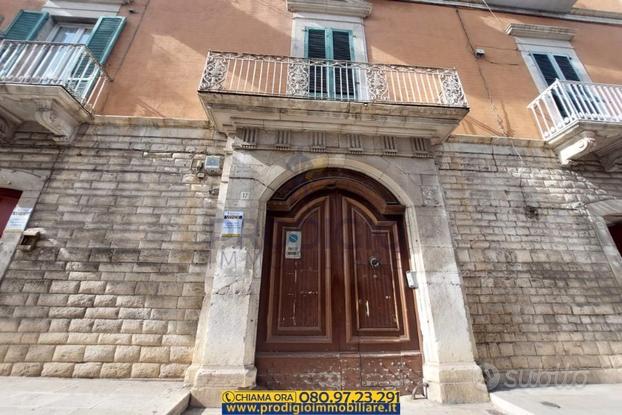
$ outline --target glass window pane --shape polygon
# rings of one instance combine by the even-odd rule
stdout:
[[[64,26],[60,26],[57,32],[52,41],[60,43],[75,43],[78,39],[78,32],[82,29],[78,27]]]

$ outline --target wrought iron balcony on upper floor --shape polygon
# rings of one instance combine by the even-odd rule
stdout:
[[[622,85],[614,85],[557,80],[537,97],[529,106],[543,138],[549,143],[559,156],[562,163],[566,164],[573,160],[582,160],[597,157],[608,170],[619,169],[622,162]]]
[[[60,141],[69,141],[78,126],[88,120],[100,101],[110,79],[95,57],[85,45],[42,42],[3,40],[0,43],[0,122],[5,126],[3,134],[7,140],[10,131],[25,122],[33,122],[37,123],[53,134]]]
[[[256,127],[280,129],[322,130],[353,133],[403,135],[445,139],[468,112],[465,95],[456,70],[399,65],[375,64],[358,62],[221,52],[209,52],[199,92],[208,115],[219,129],[226,132],[238,128]]]

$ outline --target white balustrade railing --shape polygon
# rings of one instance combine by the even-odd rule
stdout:
[[[542,136],[546,140],[552,139],[567,127],[577,121],[587,121],[613,123],[622,123],[622,85],[614,85],[557,80],[538,96],[528,107],[532,112]]]
[[[24,41],[2,40],[0,44],[0,83],[62,86],[87,110],[92,111],[95,107],[110,79],[95,57],[85,45]]]
[[[467,103],[461,82],[455,69],[439,69],[399,65],[373,64],[357,62],[236,53],[216,52],[211,51],[208,55],[204,72],[199,91],[326,100],[368,102],[415,105],[427,105],[453,107],[466,107]]]

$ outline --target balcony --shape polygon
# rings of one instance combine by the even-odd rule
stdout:
[[[558,155],[563,165],[575,160],[583,160],[596,157],[607,170],[616,170],[622,162],[622,86],[557,80],[534,100],[529,106],[544,140],[548,142]]]
[[[110,79],[88,48],[84,45],[4,40],[0,44],[0,137],[6,140],[10,139],[15,129],[24,123],[35,124],[52,134],[56,142],[65,143],[71,140],[80,125],[89,120],[100,101]]]
[[[199,92],[200,98],[210,119],[221,132],[230,133],[239,128],[254,128],[375,135],[411,136],[444,141],[468,112],[467,101],[459,78],[455,69],[442,69],[397,65],[373,64],[357,62],[218,52],[209,52]]]

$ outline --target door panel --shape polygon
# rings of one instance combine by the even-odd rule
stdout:
[[[421,363],[413,292],[405,287],[406,259],[402,216],[398,214],[384,215],[360,195],[333,186],[322,189],[315,188],[296,202],[278,201],[277,210],[268,212],[266,239],[258,328],[256,361],[259,386],[270,388],[353,388],[393,387],[406,391],[420,380]],[[288,232],[300,232],[301,248],[300,257],[288,257]]]
[[[369,342],[378,341],[400,342],[404,333],[402,317],[402,300],[400,293],[401,268],[399,264],[399,255],[396,223],[392,221],[378,222],[363,205],[349,198],[344,198],[343,201],[346,250],[346,283],[351,289],[347,290],[346,302],[349,306],[349,342]]]
[[[266,342],[267,349],[294,350],[309,343],[332,343],[330,275],[330,258],[327,254],[330,250],[330,241],[327,237],[329,229],[329,197],[322,197],[305,205],[292,217],[284,217],[274,218],[273,227],[273,247],[269,279],[271,295],[267,298],[268,304],[268,322]],[[302,254],[299,259],[286,258],[285,252],[286,238],[288,231],[299,231],[301,236]],[[287,346],[282,343],[290,343],[292,347]]]

